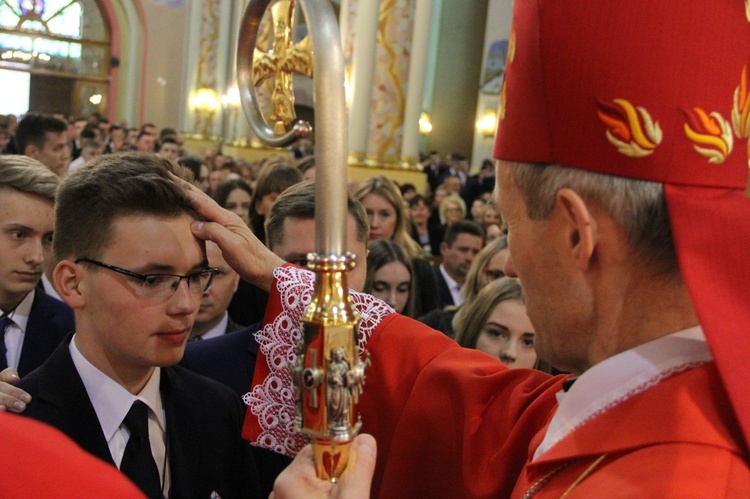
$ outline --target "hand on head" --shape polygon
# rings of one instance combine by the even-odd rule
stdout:
[[[274,485],[274,490],[269,499],[336,498],[359,499],[368,498],[375,467],[377,450],[375,440],[370,434],[360,434],[353,442],[350,454],[348,466],[336,484],[316,477],[311,444],[302,449],[291,464],[280,474]]]
[[[219,246],[226,261],[245,280],[267,291],[271,288],[273,277],[273,270],[285,262],[274,254],[255,237],[250,229],[238,215],[222,208],[206,194],[188,183],[172,175],[173,181],[185,189],[196,210],[206,221],[194,223],[192,227],[193,234],[200,239],[213,241]]]

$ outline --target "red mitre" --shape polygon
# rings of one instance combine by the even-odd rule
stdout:
[[[750,202],[745,193],[748,181],[750,122],[750,0],[516,0],[500,107],[495,158],[523,162],[551,163],[620,176],[663,182],[680,267],[745,438],[750,441],[750,387],[745,366],[750,362]]]

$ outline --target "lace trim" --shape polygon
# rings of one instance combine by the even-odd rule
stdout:
[[[270,374],[260,384],[253,387],[252,391],[244,395],[243,400],[258,419],[261,432],[254,444],[293,457],[308,441],[306,436],[294,431],[294,405],[292,395],[292,377],[286,366],[295,360],[294,346],[302,339],[301,318],[311,299],[315,277],[312,272],[290,266],[283,266],[274,271],[275,283],[281,298],[282,311],[271,324],[267,324],[255,334],[261,350],[267,361]],[[371,335],[384,318],[395,311],[383,302],[367,294],[351,292],[352,304],[361,317],[358,333],[358,354],[362,356]]]

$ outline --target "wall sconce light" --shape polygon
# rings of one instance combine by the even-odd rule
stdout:
[[[205,136],[212,124],[214,115],[220,104],[220,99],[218,94],[214,89],[203,87],[197,90],[191,99],[192,105],[196,111],[196,128],[200,129],[199,133]],[[202,127],[199,125],[202,121]]]
[[[483,137],[488,138],[492,138],[495,134],[497,126],[497,116],[494,110],[485,110],[482,116],[476,123],[476,129]]]
[[[424,136],[428,135],[432,131],[432,127],[430,115],[425,112],[420,113],[419,122],[418,120],[420,134]]]
[[[239,111],[241,104],[240,96],[238,86],[234,83],[221,98],[222,104],[229,114],[230,118],[232,138],[231,143],[235,145],[240,142],[237,136],[237,122]]]

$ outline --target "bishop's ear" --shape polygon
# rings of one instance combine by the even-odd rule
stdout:
[[[597,224],[589,208],[579,194],[569,188],[563,188],[558,191],[556,199],[567,233],[567,238],[570,251],[580,270],[586,270],[591,260],[598,237]]]
[[[65,303],[73,309],[81,308],[85,302],[83,290],[82,279],[81,279],[83,270],[80,266],[74,263],[70,260],[63,260],[58,263],[53,272],[53,283],[56,290]]]

